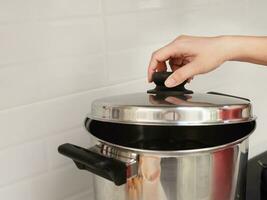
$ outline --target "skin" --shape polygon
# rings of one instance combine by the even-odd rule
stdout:
[[[206,37],[200,37],[183,35],[176,38],[175,40],[163,47],[153,53],[150,62],[148,69],[148,81],[152,82],[152,74],[157,71],[167,71],[167,61],[174,72],[166,81],[165,84],[168,87],[173,87],[181,83],[186,80],[191,80],[196,75],[207,73],[214,70],[226,61],[237,61],[253,63],[263,65],[267,65],[267,37],[245,36],[228,36]]]

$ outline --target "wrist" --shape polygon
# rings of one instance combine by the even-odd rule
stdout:
[[[242,56],[244,53],[244,46],[242,38],[242,36],[219,36],[220,43],[222,48],[221,47],[222,51],[223,59],[225,61],[234,61],[239,60],[240,56]]]

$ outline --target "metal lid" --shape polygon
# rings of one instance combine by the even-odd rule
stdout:
[[[92,103],[91,112],[88,116],[88,118],[95,120],[117,123],[152,125],[171,126],[180,125],[192,126],[195,125],[212,125],[225,124],[240,123],[255,120],[252,111],[252,105],[248,99],[212,92],[206,94],[194,93],[187,90],[182,86],[182,90],[178,91],[171,90],[166,88],[162,89],[158,85],[156,89],[148,92],[153,94],[143,93],[139,93],[109,97],[96,100]]]

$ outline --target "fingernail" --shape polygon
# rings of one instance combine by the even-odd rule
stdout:
[[[176,82],[177,84],[176,80],[170,77],[171,78],[169,78],[165,81],[165,85],[168,87],[171,87],[176,86]]]

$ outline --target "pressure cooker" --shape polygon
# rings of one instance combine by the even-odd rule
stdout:
[[[185,88],[185,82],[173,88],[168,88],[163,85],[165,81],[172,72],[155,72],[153,78],[156,88],[146,92],[107,97],[95,100],[92,104],[90,113],[85,119],[85,127],[89,132],[93,142],[92,147],[86,148],[67,143],[59,146],[58,151],[62,154],[72,159],[79,169],[91,172],[94,178],[93,183],[95,200],[234,200],[245,199],[246,187],[246,170],[248,155],[248,140],[256,125],[255,118],[252,111],[252,106],[249,100],[245,98],[214,92],[202,93],[196,93]]]

